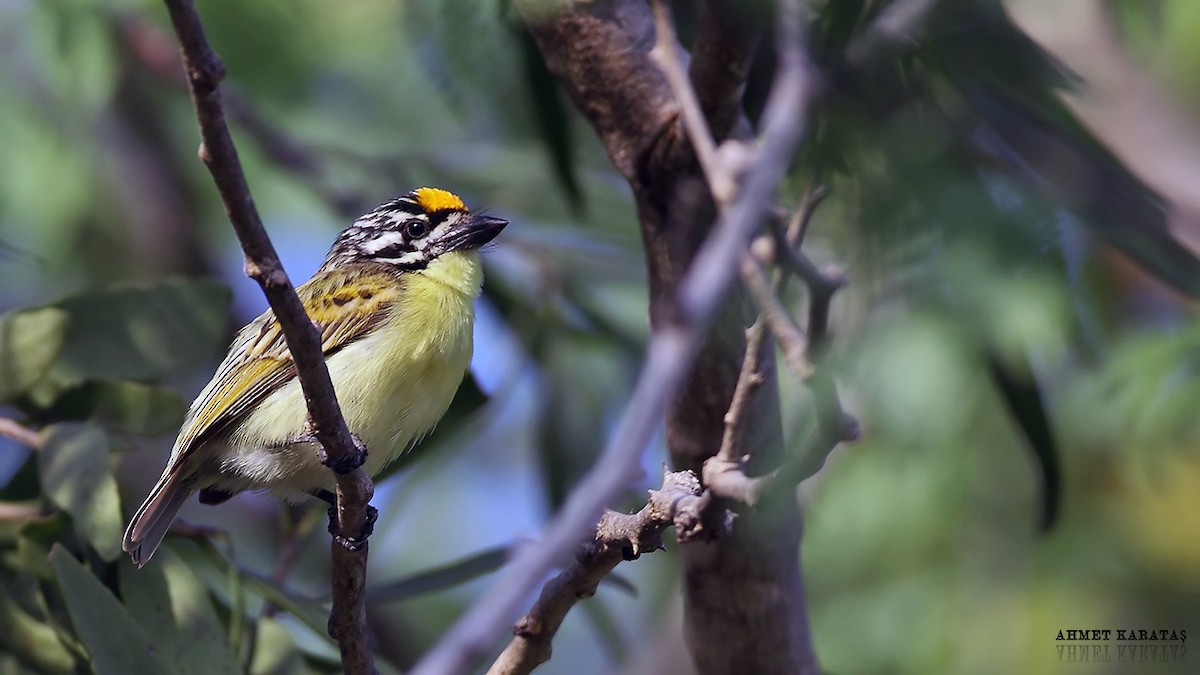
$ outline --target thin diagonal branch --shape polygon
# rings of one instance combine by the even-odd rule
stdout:
[[[35,431],[21,425],[12,419],[4,418],[0,418],[0,436],[7,437],[35,450],[40,450],[42,446],[42,440],[40,435]]]
[[[705,461],[702,468],[703,483],[711,494],[743,503],[753,507],[760,499],[762,481],[747,477],[745,467],[749,455],[739,455],[743,444],[744,426],[748,408],[754,392],[765,380],[761,365],[764,353],[773,344],[767,339],[768,333],[765,318],[761,314],[746,332],[747,337],[745,355],[729,408],[724,417],[724,428],[721,444],[717,453]]]
[[[742,444],[743,424],[746,410],[756,389],[762,385],[765,379],[762,370],[763,351],[770,345],[766,340],[767,332],[765,319],[761,316],[747,330],[746,350],[738,380],[729,408],[724,417],[724,429],[721,444],[715,456],[728,463],[740,463],[739,450]]]
[[[373,492],[372,483],[360,467],[366,452],[349,431],[342,416],[325,363],[319,333],[306,314],[262,224],[247,185],[226,121],[218,87],[225,74],[223,65],[208,43],[198,14],[192,0],[164,0],[180,42],[190,91],[202,138],[200,157],[212,175],[244,252],[246,273],[260,285],[281,327],[294,362],[312,422],[314,434],[326,454],[327,464],[337,468],[337,529],[343,539],[363,542],[355,551],[335,540],[332,544],[333,605],[329,625],[330,633],[340,646],[343,668],[348,674],[374,673],[373,659],[367,643],[365,617],[366,541],[369,501]]]
[[[789,220],[786,230],[786,249],[798,249],[803,242],[816,210],[829,194],[829,188],[823,183],[811,182],[806,189],[799,206]]]
[[[719,205],[727,202],[735,190],[732,177],[722,164],[718,164],[716,156],[716,145],[697,96],[682,65],[679,46],[670,13],[665,0],[652,0],[656,37],[655,47],[651,51],[650,56],[661,69],[677,99],[681,118],[697,160],[709,180],[713,195]]]
[[[760,262],[752,254],[746,253],[740,262],[740,273],[742,281],[759,310],[759,318],[771,332],[783,350],[785,361],[791,371],[799,377],[806,378],[811,374],[812,370],[807,357],[809,348],[808,339],[794,321],[784,306],[778,295],[780,279],[770,282]],[[750,358],[748,346],[746,359]]]
[[[784,2],[780,17],[782,41],[779,50],[779,67],[761,119],[763,130],[757,147],[752,149],[733,141],[725,142],[744,148],[738,159],[746,167],[736,197],[722,213],[712,236],[695,258],[679,295],[680,304],[687,315],[702,309],[704,300],[713,296],[723,297],[722,289],[712,288],[717,283],[728,284],[735,273],[736,264],[754,231],[768,216],[776,187],[786,173],[806,128],[808,106],[817,94],[817,77],[805,51],[800,24],[798,0]],[[720,274],[698,274],[696,270],[708,270],[719,265],[726,267]],[[731,222],[743,228],[730,227]]]
[[[544,585],[538,598],[528,613],[517,622],[512,640],[488,670],[488,675],[521,675],[529,672],[550,658],[551,642],[570,609],[580,600],[594,595],[599,582],[621,562],[636,559],[643,553],[661,549],[663,530],[674,525],[679,541],[684,542],[699,535],[703,520],[702,515],[711,499],[703,492],[699,481],[691,471],[664,472],[662,488],[651,491],[647,505],[633,515],[607,511],[596,526],[594,538],[579,545],[573,561],[561,572]]]

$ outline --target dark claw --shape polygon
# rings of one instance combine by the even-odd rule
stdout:
[[[351,434],[352,439],[356,452],[352,455],[343,461],[335,461],[331,459],[323,446],[319,445],[317,450],[319,462],[341,475],[349,474],[360,467],[365,463],[367,455],[367,449],[359,437],[355,434]]]
[[[369,537],[373,534],[374,526],[378,517],[378,512],[375,507],[368,505],[362,533],[357,537],[345,537],[341,535],[338,526],[336,507],[331,505],[328,510],[329,524],[328,529],[335,542],[352,552],[360,551],[367,545]]]

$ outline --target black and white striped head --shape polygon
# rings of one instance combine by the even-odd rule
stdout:
[[[508,223],[503,219],[471,213],[459,197],[445,190],[423,187],[381,205],[357,219],[354,224],[340,234],[328,253],[323,268],[354,262],[369,261],[393,265],[404,272],[422,269],[438,257],[451,251],[476,249],[490,242]]]

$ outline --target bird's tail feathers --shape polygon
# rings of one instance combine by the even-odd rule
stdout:
[[[123,548],[131,557],[134,563],[140,568],[148,562],[158,548],[174,520],[177,513],[187,499],[195,490],[195,477],[175,471],[164,474],[131,520],[124,536]]]

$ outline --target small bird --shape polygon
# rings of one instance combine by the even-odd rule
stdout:
[[[460,198],[444,190],[425,186],[386,203],[365,214],[338,236],[316,274],[296,289],[303,306],[320,331],[324,356],[347,425],[369,449],[364,469],[372,476],[432,429],[446,411],[469,365],[473,347],[474,301],[481,292],[482,273],[477,252],[508,224],[504,219],[469,212]],[[288,501],[325,493],[335,485],[332,472],[318,460],[318,446],[307,428],[307,409],[292,360],[273,312],[269,309],[238,333],[225,358],[190,408],[161,477],[130,522],[122,547],[141,568],[156,551],[181,506],[197,490],[200,503],[217,504],[244,490],[270,490]]]

